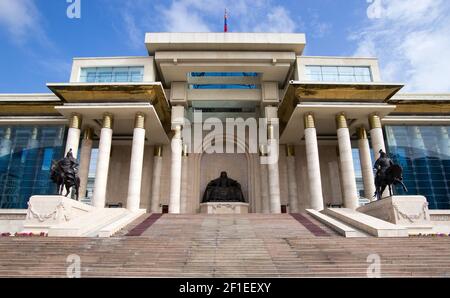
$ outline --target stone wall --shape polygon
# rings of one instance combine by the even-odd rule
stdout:
[[[20,232],[23,228],[24,221],[26,217],[26,210],[24,209],[17,209],[19,210],[13,209],[3,209],[5,210],[0,210],[0,233],[9,233],[13,234],[17,232]]]

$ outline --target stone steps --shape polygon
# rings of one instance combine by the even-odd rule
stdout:
[[[67,268],[66,257],[71,254],[78,254],[81,259],[81,275],[85,277],[343,277],[365,277],[368,266],[367,256],[374,253],[379,254],[381,259],[381,277],[435,277],[450,276],[450,237],[418,238],[344,238],[309,215],[301,215],[328,234],[323,237],[318,237],[289,214],[205,215],[169,215],[165,214],[139,236],[129,237],[123,236],[149,216],[147,213],[111,238],[45,238],[38,237],[26,238],[0,238],[0,277],[65,277]]]

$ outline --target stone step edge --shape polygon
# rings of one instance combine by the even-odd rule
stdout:
[[[365,232],[372,236],[379,237],[409,237],[408,229],[379,219],[351,209],[347,208],[328,208],[321,211],[325,214],[349,225]]]
[[[89,234],[111,222],[111,220],[117,218],[122,215],[125,209],[121,208],[100,208],[95,210],[77,218],[71,221],[56,225],[50,228],[48,234],[49,237],[86,237],[87,234]]]
[[[130,224],[141,216],[146,213],[146,209],[141,209],[137,211],[131,211],[131,212],[124,215],[120,218],[105,226],[98,231],[98,237],[105,238],[113,236],[114,234],[118,232],[122,229]]]
[[[314,218],[323,224],[327,226],[332,229],[340,235],[345,237],[348,238],[361,238],[368,237],[368,235],[360,231],[358,231],[351,227],[327,215],[313,209],[306,209],[305,211]]]

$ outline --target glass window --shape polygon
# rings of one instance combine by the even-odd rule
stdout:
[[[348,66],[306,66],[306,76],[308,80],[312,81],[335,82],[371,82],[372,78],[371,74],[370,67]]]
[[[137,67],[98,67],[82,68],[80,74],[80,82],[89,82],[93,83],[98,82],[143,82],[144,68],[142,65]]]
[[[259,77],[259,73],[251,72],[192,72],[188,74],[189,89],[260,89]]]
[[[387,150],[392,159],[403,167],[403,171],[404,182],[408,189],[408,195],[422,195],[426,197],[429,203],[429,209],[450,209],[450,172],[448,167],[450,164],[450,126],[386,126],[385,130]],[[400,186],[393,191],[397,194],[405,194]]]
[[[65,129],[64,125],[46,126],[39,125],[33,126],[0,126],[0,208],[11,209],[23,209],[27,208],[27,202],[32,195],[39,195],[54,194],[56,191],[56,186],[50,181],[50,175],[51,161],[62,158]]]

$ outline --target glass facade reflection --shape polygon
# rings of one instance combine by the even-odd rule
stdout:
[[[64,142],[65,126],[61,125],[41,126],[43,125],[25,126],[13,126],[0,126],[0,208],[7,209],[22,209],[27,208],[27,203],[31,195],[48,194],[54,194],[56,191],[56,186],[50,181],[50,170],[52,160],[59,159],[63,156],[63,146]]]
[[[392,159],[403,167],[404,171],[404,182],[408,189],[408,195],[414,195],[416,194],[425,196],[428,200],[430,209],[450,209],[450,144],[449,140],[450,126],[386,126],[385,131],[387,146],[387,150]],[[404,194],[402,188],[395,188],[395,194]]]

